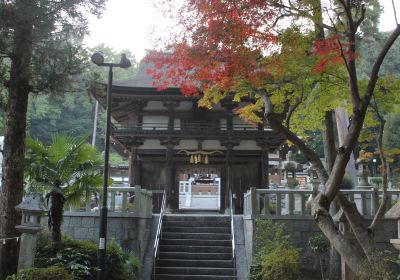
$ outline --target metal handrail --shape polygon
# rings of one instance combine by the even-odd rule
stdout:
[[[156,261],[158,257],[159,247],[159,242],[162,231],[162,225],[163,217],[165,209],[166,201],[166,193],[164,190],[163,195],[162,204],[161,206],[159,219],[157,229],[157,231],[154,244],[154,252],[153,271],[153,279],[155,279],[155,269]]]
[[[233,209],[233,203],[232,192],[233,191],[229,190],[229,194],[230,198],[229,203],[230,201],[230,210],[231,228],[231,233],[232,251],[232,258],[234,269],[234,276],[236,280],[236,268],[235,249],[235,239],[234,228]]]

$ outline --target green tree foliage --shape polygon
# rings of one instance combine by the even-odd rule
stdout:
[[[105,61],[118,62],[120,58],[120,53],[105,45],[101,44],[85,51],[87,55],[84,65],[85,67],[84,72],[77,76],[73,82],[73,90],[70,92],[66,91],[61,94],[54,95],[50,94],[40,94],[32,95],[29,103],[28,112],[28,134],[32,137],[48,143],[50,142],[52,134],[57,133],[66,133],[75,137],[80,137],[92,131],[93,129],[94,105],[95,101],[93,97],[89,95],[89,91],[94,90],[104,91],[103,87],[93,89],[94,85],[98,86],[99,82],[107,83],[108,71],[106,67],[99,67],[88,61],[90,55],[96,51],[102,52],[105,58]],[[132,54],[128,49],[121,52],[127,54],[132,63],[132,67],[126,69],[114,68],[114,80],[129,80],[136,74],[137,68],[137,62]],[[96,146],[102,149],[104,141],[105,117],[105,111],[99,106]]]
[[[51,145],[47,146],[40,141],[28,137],[26,141],[27,146],[25,172],[26,183],[28,191],[39,191],[46,194],[46,197],[50,203],[49,212],[49,227],[52,231],[52,236],[55,247],[61,240],[61,227],[64,204],[76,204],[81,202],[82,198],[90,199],[92,194],[98,190],[102,182],[101,168],[102,164],[101,156],[98,150],[86,143],[88,137],[75,138],[64,135],[53,136]]]
[[[400,144],[399,140],[400,135],[399,131],[400,123],[400,115],[399,111],[389,114],[387,121],[386,128],[384,132],[383,139],[384,146],[387,147],[385,151],[386,153],[388,162],[391,168],[390,168],[393,181],[392,182],[397,186],[399,185],[400,169]]]

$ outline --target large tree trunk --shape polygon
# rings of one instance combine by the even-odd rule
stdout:
[[[29,0],[20,0],[15,2],[16,12],[16,18],[14,19],[15,29],[13,41],[12,60],[10,76],[8,102],[6,116],[6,126],[4,142],[3,161],[3,169],[2,186],[0,194],[0,237],[11,237],[20,235],[15,228],[20,219],[19,213],[15,210],[15,206],[21,202],[23,193],[23,176],[25,145],[26,117],[30,87],[29,83],[30,79],[30,64],[32,52],[32,21],[29,15],[33,1]],[[16,271],[18,260],[18,245],[16,240],[8,240],[5,245],[1,245],[0,264],[0,279]]]

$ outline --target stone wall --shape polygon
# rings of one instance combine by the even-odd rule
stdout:
[[[308,249],[308,242],[309,238],[315,235],[322,234],[322,233],[315,222],[311,217],[281,217],[278,219],[274,217],[273,222],[283,223],[294,247],[301,249],[301,265],[302,269],[310,274],[320,275],[319,268],[319,259]],[[394,251],[394,249],[390,243],[389,240],[393,238],[397,238],[397,220],[386,220],[386,219],[378,222],[375,235],[375,239],[379,248]],[[253,219],[245,216],[244,221],[244,232],[246,252],[249,268],[252,262],[254,232],[257,230]],[[367,220],[366,222],[371,222]]]
[[[107,240],[115,239],[123,248],[134,251],[142,261],[145,250],[150,238],[152,218],[135,217],[131,214],[127,213],[109,213],[107,224],[108,231],[107,234]],[[99,213],[75,212],[65,212],[62,227],[62,232],[76,240],[90,240],[98,242],[99,224]]]

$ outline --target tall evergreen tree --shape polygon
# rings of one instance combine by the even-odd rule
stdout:
[[[87,32],[87,21],[85,17],[88,13],[99,15],[104,5],[106,0],[64,0],[60,1],[40,0],[1,0],[0,5],[0,51],[3,57],[7,56],[10,66],[9,75],[3,75],[2,83],[5,87],[6,93],[6,111],[2,185],[0,196],[0,237],[18,236],[15,226],[20,218],[14,207],[22,200],[26,125],[28,101],[29,94],[33,92],[57,92],[65,89],[65,86],[70,84],[71,77],[80,72],[82,63],[81,50],[79,41]],[[5,245],[1,245],[0,264],[0,279],[8,274],[15,272],[18,254],[16,242],[9,241]]]

